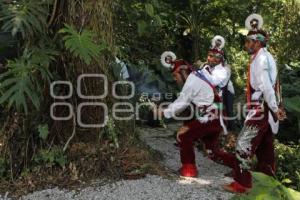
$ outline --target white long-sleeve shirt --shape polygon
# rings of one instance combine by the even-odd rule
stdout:
[[[195,75],[195,74],[191,73],[188,77],[186,81],[178,98],[172,103],[163,111],[165,119],[166,118],[171,118],[182,111],[187,107],[189,106],[191,102],[198,107],[204,106],[208,106],[212,104],[214,99],[214,93],[212,87],[206,82]]]
[[[221,88],[225,87],[227,84],[230,78],[230,72],[231,74],[229,67],[225,66],[225,68],[221,63],[213,67],[211,67],[208,65],[204,66],[203,70],[201,70],[202,73],[206,78],[213,86],[217,86]],[[205,69],[208,68],[209,68],[210,73]]]
[[[251,99],[254,100],[259,100],[262,94],[265,101],[273,112],[277,112],[278,108],[276,100],[275,92],[274,87],[276,80],[277,72],[276,63],[273,57],[265,48],[261,48],[250,65],[250,81],[251,87],[256,91],[252,94]]]

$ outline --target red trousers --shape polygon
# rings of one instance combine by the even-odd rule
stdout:
[[[219,144],[219,136],[222,129],[219,119],[214,119],[214,120],[203,123],[198,120],[194,120],[184,125],[189,127],[189,130],[184,134],[180,136],[181,143],[179,143],[181,160],[182,164],[195,164],[194,141],[201,140],[204,144],[207,152],[210,159],[223,164],[232,168],[234,163],[235,156],[220,149]]]
[[[242,185],[246,187],[252,187],[252,179],[251,174],[249,171],[251,168],[251,159],[255,154],[258,162],[255,170],[266,174],[270,176],[274,176],[275,172],[275,160],[274,156],[273,135],[271,128],[268,122],[268,114],[269,110],[265,105],[263,110],[261,110],[261,106],[250,118],[246,120],[243,128],[239,136],[237,141],[236,152],[236,160],[234,166],[234,179]],[[254,109],[249,112],[255,111]]]

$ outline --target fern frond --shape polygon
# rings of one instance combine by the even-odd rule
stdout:
[[[77,32],[72,26],[65,24],[65,27],[58,32],[66,35],[63,37],[65,48],[70,51],[71,54],[75,57],[77,57],[84,61],[86,64],[90,64],[93,59],[97,59],[100,55],[103,50],[107,49],[107,45],[103,43],[99,45],[94,41],[95,35],[94,33],[90,31],[85,29],[80,32]]]

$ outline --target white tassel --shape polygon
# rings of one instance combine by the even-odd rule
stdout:
[[[222,36],[218,35],[216,35],[212,40],[211,44],[213,49],[214,48],[217,46],[217,42],[218,40],[222,42],[221,43],[219,47],[218,46],[219,50],[220,50],[224,48],[225,44],[225,40]]]
[[[249,31],[253,29],[251,25],[251,21],[254,19],[256,19],[258,21],[258,25],[257,28],[260,29],[262,28],[264,22],[262,16],[258,14],[252,14],[248,16],[245,22],[245,26],[247,30],[248,29]]]
[[[164,67],[169,68],[173,69],[172,68],[174,67],[172,63],[168,63],[167,64],[166,59],[169,55],[170,58],[171,56],[172,62],[176,61],[176,56],[173,52],[169,51],[166,51],[162,53],[161,58],[161,63]]]

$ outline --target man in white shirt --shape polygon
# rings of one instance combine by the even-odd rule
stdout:
[[[213,38],[212,43],[212,48],[209,49],[207,59],[207,63],[202,68],[207,70],[201,70],[201,72],[213,86],[217,87],[222,88],[226,86],[230,78],[230,71],[229,69],[225,63],[224,57],[224,53],[223,49],[225,45],[225,39],[221,36],[218,35]]]
[[[273,133],[277,134],[279,120],[283,120],[285,118],[285,114],[283,110],[277,106],[275,91],[275,85],[277,73],[276,64],[274,58],[265,48],[268,40],[268,35],[261,29],[263,21],[260,15],[254,14],[247,17],[246,24],[249,30],[245,44],[245,48],[251,57],[250,65],[248,69],[247,86],[247,96],[248,114],[244,123],[244,126],[237,140],[236,149],[236,158],[234,166],[234,182],[223,187],[230,192],[239,193],[246,193],[252,186],[252,179],[250,171],[251,158],[256,154],[257,160],[257,164],[256,171],[259,171],[271,176],[275,176],[275,165],[273,139]]]
[[[201,139],[205,145],[209,157],[213,160],[222,162],[225,165],[232,167],[234,156],[225,152],[219,148],[219,136],[223,128],[220,119],[220,109],[217,104],[222,102],[221,101],[216,90],[216,86],[222,86],[228,79],[228,73],[221,63],[224,54],[220,47],[222,44],[218,46],[216,45],[209,50],[207,61],[209,62],[202,69],[192,72],[187,78],[179,97],[163,111],[159,110],[157,115],[167,118],[175,117],[179,113],[185,110],[189,106],[194,105],[196,109],[196,119],[184,124],[177,133],[177,139],[179,142],[182,166],[180,170],[180,175],[191,177],[197,176],[197,168],[195,164],[194,141]],[[174,78],[179,77],[174,75],[177,71],[173,71]]]
[[[219,96],[222,98],[222,102],[225,108],[224,112],[226,116],[231,117],[233,116],[233,100],[234,90],[232,82],[230,80],[231,74],[231,70],[229,65],[223,60],[222,62],[218,63],[214,63],[210,61],[213,55],[214,57],[217,52],[213,51],[209,52],[207,61],[209,61],[202,67],[210,70],[204,71],[204,74],[210,82],[214,85],[218,87]],[[227,120],[227,127],[231,129],[232,131],[233,125],[233,120]],[[222,54],[218,56],[223,59],[223,55]],[[217,38],[221,36],[217,36],[216,35],[215,39]],[[218,80],[222,80],[223,81],[218,81]]]
[[[184,83],[185,83],[187,78],[192,71],[194,71],[194,70],[193,66],[188,63],[184,60],[180,59],[176,59],[176,55],[173,52],[169,51],[165,51],[161,56],[161,62],[164,67],[171,69],[170,71],[174,80],[179,87],[183,87]],[[185,110],[180,113],[180,117],[184,117],[187,119],[183,120],[183,124],[187,123],[193,119],[193,116],[191,116],[191,110],[188,106]],[[175,143],[176,147],[177,146],[179,144]]]

